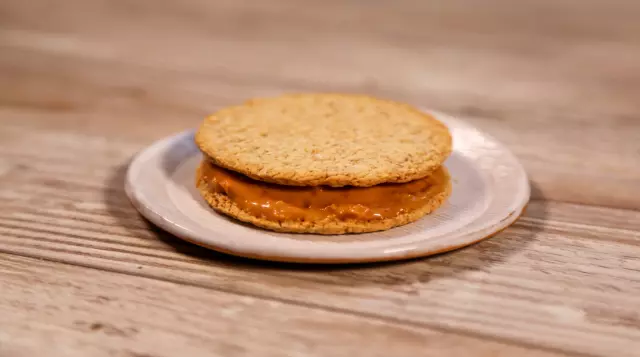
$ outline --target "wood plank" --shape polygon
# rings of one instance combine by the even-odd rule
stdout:
[[[640,7],[633,2],[559,1],[528,2],[515,8],[502,0],[492,0],[469,16],[464,1],[387,6],[341,2],[300,5],[292,1],[280,1],[268,6],[241,6],[230,0],[215,4],[194,0],[177,7],[148,1],[108,3],[100,1],[68,1],[45,20],[32,17],[44,3],[13,2],[5,11],[4,29],[0,29],[0,68],[9,85],[0,94],[0,107],[4,109],[3,121],[18,123],[23,127],[55,128],[151,140],[197,124],[206,113],[248,97],[290,91],[358,91],[404,100],[461,116],[501,139],[521,158],[539,189],[536,198],[640,210],[640,169],[627,163],[640,154],[639,123],[640,69],[640,29],[632,14],[640,14]],[[385,26],[373,28],[343,20],[356,18],[355,13],[371,20],[384,20]],[[249,21],[261,29],[238,26]],[[545,14],[540,21],[530,22],[535,14]],[[155,123],[152,131],[146,123],[151,116]],[[128,125],[127,133],[122,133],[121,125]],[[597,15],[598,21],[587,21]]]
[[[396,2],[326,0],[320,3],[280,0],[267,3],[195,0],[177,2],[70,0],[52,7],[48,2],[9,0],[0,5],[0,208],[0,282],[4,297],[0,300],[0,329],[0,355],[94,355],[139,356],[175,354],[268,355],[414,354],[453,355],[512,355],[533,354],[632,355],[640,349],[640,320],[637,297],[640,292],[640,167],[630,165],[640,154],[640,47],[640,3],[631,1],[559,0],[525,1],[515,6],[509,0]],[[457,252],[400,264],[371,265],[337,269],[266,264],[227,257],[183,242],[150,227],[129,204],[121,187],[129,158],[152,141],[196,125],[206,113],[252,96],[276,94],[285,91],[363,92],[398,99],[458,115],[500,139],[521,158],[532,179],[534,200],[516,225],[492,239]]]
[[[640,319],[637,315],[637,295],[640,291],[640,237],[637,212],[540,201],[532,201],[525,216],[513,227],[493,239],[454,253],[397,265],[368,266],[346,269],[303,268],[256,263],[226,257],[183,242],[147,226],[127,201],[121,188],[125,166],[97,167],[87,174],[81,165],[50,165],[35,161],[17,161],[23,165],[10,171],[3,178],[6,185],[0,188],[0,251],[152,278],[222,292],[239,294],[297,306],[324,309],[413,326],[450,330],[494,340],[532,345],[574,353],[605,355],[626,353],[640,341]],[[84,147],[87,151],[104,144],[87,137]],[[66,140],[49,137],[48,141]]]
[[[363,354],[370,356],[407,355],[465,355],[468,348],[479,356],[503,356],[518,355],[555,356],[560,354],[533,348],[528,348],[420,327],[404,326],[395,323],[324,310],[283,304],[275,301],[223,293],[213,293],[209,290],[172,283],[81,268],[39,260],[0,254],[0,284],[3,294],[0,304],[0,355],[9,357],[34,356],[110,356],[127,357],[180,355],[199,356],[221,355],[226,356],[346,356]]]

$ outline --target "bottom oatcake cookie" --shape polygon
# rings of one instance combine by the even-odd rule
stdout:
[[[450,196],[451,186],[449,175],[443,164],[452,150],[452,139],[447,127],[433,117],[405,104],[359,95],[321,94],[297,94],[248,101],[244,104],[222,109],[205,119],[195,136],[195,140],[205,157],[196,174],[196,184],[203,197],[218,212],[267,229],[285,232],[332,234],[379,231],[412,222],[438,208]]]
[[[196,181],[198,189],[207,202],[217,211],[245,222],[267,229],[284,232],[327,234],[360,233],[384,230],[415,221],[438,208],[447,198],[452,190],[449,174],[444,167],[440,167],[432,175],[406,183],[395,183],[383,184],[370,187],[343,187],[337,188],[322,186],[286,186],[261,182],[222,168],[205,159],[197,170]]]

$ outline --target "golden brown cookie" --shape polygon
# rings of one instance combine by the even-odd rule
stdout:
[[[346,186],[369,186],[392,182],[406,182],[427,176],[443,163],[452,150],[452,138],[446,126],[431,116],[405,104],[359,95],[335,94],[297,94],[249,101],[244,104],[223,109],[205,119],[197,132],[195,139],[200,149],[218,165],[258,180],[285,185],[306,186],[324,185],[337,187]],[[223,199],[215,199],[219,208],[231,212],[233,206],[222,204]],[[341,223],[326,223],[335,230],[343,229]],[[411,217],[404,217],[397,220],[407,220]]]
[[[218,212],[242,221],[270,230],[282,232],[326,234],[360,233],[384,230],[412,222],[435,210],[443,204],[451,192],[451,181],[447,170],[443,167],[437,169],[431,177],[421,179],[424,181],[420,194],[422,198],[417,206],[414,199],[408,198],[413,203],[398,213],[388,217],[363,219],[367,215],[359,211],[356,216],[328,214],[324,216],[312,215],[306,215],[308,209],[314,208],[287,202],[284,208],[278,208],[278,212],[250,209],[247,203],[252,203],[258,206],[263,205],[270,206],[269,201],[243,202],[246,197],[256,196],[250,191],[258,192],[268,190],[285,190],[271,194],[288,195],[287,188],[279,188],[246,178],[233,178],[234,182],[224,182],[224,176],[218,176],[219,182],[212,178],[207,165],[213,165],[205,159],[198,169],[196,175],[196,185],[201,194],[211,207]],[[415,183],[391,185],[402,187],[409,185],[413,187],[420,187],[420,183]],[[362,188],[358,190],[379,190],[379,188]],[[230,189],[231,184],[239,186],[236,190]],[[353,190],[353,188],[333,189],[346,191]],[[256,187],[244,187],[255,183]],[[274,209],[272,200],[270,209]],[[262,215],[258,212],[269,212]],[[400,191],[399,195],[406,194]],[[294,195],[292,200],[297,201]],[[282,212],[288,210],[288,214]]]

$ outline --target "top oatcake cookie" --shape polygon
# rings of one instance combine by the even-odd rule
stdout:
[[[200,149],[218,165],[261,181],[286,185],[305,186],[327,185],[332,186],[369,186],[390,182],[405,182],[424,177],[440,166],[451,152],[452,139],[446,126],[432,117],[405,104],[359,95],[327,94],[297,94],[271,98],[251,100],[244,104],[223,109],[206,118],[198,130],[195,139]]]

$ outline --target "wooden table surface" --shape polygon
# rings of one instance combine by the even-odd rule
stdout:
[[[3,0],[0,6],[0,356],[107,356],[130,357],[200,356],[539,356],[640,356],[640,6],[638,1],[554,0],[352,1],[120,0]],[[517,154],[529,172],[534,194],[526,214],[512,227],[489,240],[449,254],[396,264],[327,268],[269,264],[228,257],[185,243],[148,225],[133,209],[123,191],[123,176],[132,155],[157,139],[196,126],[207,113],[250,97],[297,91],[362,92],[404,101],[460,116],[501,140]]]

